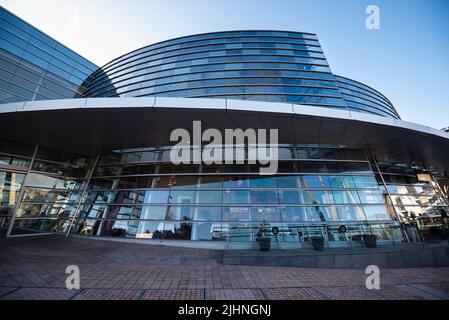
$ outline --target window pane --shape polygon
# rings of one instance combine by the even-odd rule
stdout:
[[[361,206],[340,206],[336,208],[338,209],[340,220],[343,221],[357,221],[366,220],[363,210]]]
[[[306,212],[306,208],[302,207],[283,207],[282,209],[281,207],[282,219],[284,221],[308,221],[307,213]]]
[[[355,186],[352,176],[331,176],[327,177],[329,178],[331,188],[354,188]]]
[[[377,188],[378,185],[376,180],[375,177],[371,176],[353,176],[354,182],[356,187],[359,188]]]
[[[185,221],[192,220],[193,212],[193,207],[189,206],[169,206],[166,215],[165,220],[181,220]]]
[[[222,201],[222,191],[213,191],[199,190],[201,191],[197,191],[197,196],[196,203],[207,204],[220,204]]]
[[[298,188],[299,186],[299,177],[297,176],[279,176],[277,177],[276,178],[277,182],[277,186],[280,188]]]
[[[22,203],[20,207],[17,211],[17,217],[68,217],[70,213],[74,210],[74,206],[69,206],[65,204],[55,204],[51,203],[39,204],[34,204]]]
[[[249,191],[237,190],[224,190],[223,193],[223,203],[234,204],[246,204],[250,203],[250,195]]]
[[[251,217],[252,221],[265,221],[269,222],[273,221],[274,222],[281,221],[281,217],[280,210],[279,208],[265,207],[259,207],[255,208],[252,208],[251,213]]]
[[[160,222],[140,221],[137,230],[136,234],[136,238],[152,239],[154,238],[154,234],[158,229],[158,228],[161,223]]]
[[[193,220],[206,221],[221,221],[221,207],[196,207],[195,210],[195,219]]]
[[[382,205],[380,206],[376,205],[373,205],[369,206],[365,206],[363,207],[367,218],[369,220],[391,220],[391,218],[387,211],[386,207]]]
[[[223,187],[226,188],[248,188],[249,186],[249,182],[248,178],[244,177],[226,177],[224,178]]]
[[[326,204],[335,202],[333,200],[332,193],[326,191],[308,190],[303,191],[305,192],[307,203],[320,204]]]
[[[310,221],[314,221],[318,222],[319,221],[323,222],[326,221],[326,212],[325,214],[326,207],[314,206],[316,207],[308,207],[307,209],[309,220]]]
[[[170,191],[164,190],[156,190],[148,192],[147,191],[144,202],[147,203],[156,203],[154,204],[162,203],[160,204],[166,203],[168,202],[169,192]]]
[[[171,190],[170,192],[169,199],[169,203],[189,204],[194,203],[195,191],[185,190]]]
[[[16,219],[12,230],[12,234],[27,234],[43,232],[53,232],[55,224],[57,220],[51,219],[25,219],[27,220],[20,219]]]
[[[199,188],[221,188],[222,186],[222,179],[221,177],[207,176],[203,176],[199,178]]]
[[[165,219],[167,208],[166,206],[143,206],[143,208],[141,212],[141,219],[164,220]]]
[[[327,221],[336,221],[340,220],[338,215],[337,208],[335,207],[320,207],[321,212],[326,222]]]
[[[154,182],[153,187],[158,188],[174,188],[178,189],[185,188],[196,188],[197,181],[197,177],[191,176],[193,177],[185,176],[177,176],[174,175],[170,176],[162,176],[153,178]]]
[[[32,202],[67,202],[70,200],[74,201],[78,199],[74,197],[71,198],[71,191],[67,190],[61,190],[57,191],[49,189],[34,189],[26,188],[24,195],[22,200]]]
[[[275,177],[263,178],[257,178],[253,177],[250,181],[250,187],[253,188],[276,188],[276,179]]]
[[[358,192],[362,203],[384,203],[384,199],[380,191],[376,190],[362,190],[364,191],[359,190]]]
[[[227,228],[224,228],[221,223],[194,223],[192,230],[192,240],[225,240],[227,235]]]
[[[300,201],[299,195],[300,195],[298,191],[293,191],[279,190],[279,200],[281,204],[297,204],[304,203],[304,201]]]
[[[253,191],[255,190],[251,191],[251,203],[260,204],[275,204],[279,203],[278,196],[276,191]]]
[[[223,210],[223,221],[250,221],[249,210],[249,208],[245,207],[224,207]]]
[[[356,191],[333,191],[333,193],[336,205],[337,204],[358,203],[360,202]]]
[[[306,188],[329,188],[330,184],[327,176],[303,176],[302,178],[303,182],[303,186]]]

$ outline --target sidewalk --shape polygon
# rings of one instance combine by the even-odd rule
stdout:
[[[48,237],[28,238],[0,239],[0,299],[190,299],[201,300],[224,299],[436,299],[449,299],[449,268],[407,268],[381,269],[380,280],[381,290],[369,290],[365,288],[365,280],[367,276],[364,269],[325,269],[228,265],[221,264],[222,252],[213,250],[181,248],[174,247],[68,238],[49,236]],[[69,290],[65,288],[65,268],[69,265],[78,265],[81,276],[81,290]]]

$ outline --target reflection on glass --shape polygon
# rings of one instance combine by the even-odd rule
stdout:
[[[335,201],[335,203],[340,204],[346,204],[359,203],[360,201],[356,191],[348,191],[350,190],[342,191],[335,191],[334,189],[333,194]]]
[[[278,195],[276,191],[271,191],[273,190],[267,191],[263,191],[257,190],[259,191],[252,190],[251,193],[251,203],[258,204],[275,204],[279,203]]]
[[[197,177],[193,176],[181,176],[171,175],[169,176],[162,176],[154,177],[153,182],[153,188],[192,188],[196,188],[197,181]]]
[[[169,195],[169,191],[165,190],[154,190],[150,191],[147,191],[145,194],[144,203],[153,204],[151,203],[158,204],[163,204],[168,202]]]
[[[214,223],[194,223],[192,230],[192,240],[226,240],[228,233],[228,228],[220,222]]]
[[[232,242],[253,241],[260,223],[264,220],[281,229],[277,241],[305,242],[307,228],[325,224],[331,229],[323,234],[330,241],[345,241],[345,238],[332,229],[344,222],[348,225],[357,224],[364,220],[374,221],[391,221],[395,215],[392,204],[388,208],[384,204],[385,199],[372,172],[365,173],[368,163],[363,160],[361,152],[328,147],[324,148],[289,146],[283,145],[281,149],[283,159],[295,154],[306,160],[279,162],[279,174],[272,176],[258,176],[259,165],[233,164],[202,166],[174,166],[168,163],[160,164],[164,174],[155,172],[154,176],[142,175],[153,168],[147,163],[136,163],[163,156],[159,151],[153,150],[144,157],[145,151],[118,151],[103,159],[89,185],[81,203],[78,222],[73,231],[81,234],[99,236],[130,237],[149,239],[227,240]],[[81,179],[67,179],[44,173],[32,172],[24,193],[23,201],[17,212],[19,220],[25,218],[54,219],[53,230],[65,232],[74,213],[84,186]],[[445,203],[434,184],[417,182],[414,177],[400,178],[396,175],[388,180],[393,202],[400,217],[419,217],[423,215],[439,215],[439,210]],[[17,200],[24,175],[0,171],[0,225],[5,225],[7,217]],[[336,161],[340,159],[363,161],[358,162]],[[135,176],[118,176],[124,174],[135,174]]]
[[[198,187],[201,188],[221,188],[222,186],[222,179],[221,177],[207,176],[203,176],[199,178],[199,183]]]
[[[192,213],[193,211],[193,207],[189,206],[169,206],[165,217],[165,220],[182,220],[184,221],[191,220],[193,215]]]
[[[140,218],[143,219],[160,220],[164,220],[166,215],[167,210],[167,206],[143,206],[142,209]]]
[[[169,203],[189,204],[193,203],[195,198],[195,191],[183,190],[171,190],[169,196]]]
[[[341,221],[362,221],[366,220],[366,219],[365,215],[361,206],[339,206],[335,208],[337,208],[339,217]]]
[[[391,220],[391,216],[389,215],[385,206],[381,205],[372,205],[368,206],[364,206],[363,208],[365,213],[368,220]]]
[[[277,186],[280,188],[296,188],[300,187],[299,178],[298,176],[278,176],[277,178],[276,176],[277,182]]]
[[[153,239],[183,240],[191,240],[192,223],[182,222],[169,221],[161,222],[151,222],[143,221],[139,223],[137,230],[136,237],[140,238]]]
[[[279,200],[280,204],[300,204],[304,202],[305,201],[300,201],[300,193],[297,191],[284,190],[280,190],[278,191],[279,195]]]
[[[195,216],[194,220],[199,221],[221,221],[221,214],[222,208],[220,207],[196,207],[195,210]]]
[[[307,213],[305,207],[282,207],[281,210],[282,217],[282,221],[308,221]]]
[[[39,202],[65,202],[69,201],[69,198],[71,194],[69,191],[63,190],[55,191],[57,190],[39,189],[34,189],[26,188],[22,201]]]
[[[306,199],[307,203],[318,204],[329,204],[334,202],[332,195],[332,193],[327,191],[309,190],[305,190],[304,192],[306,196]]]
[[[377,188],[378,185],[376,180],[374,176],[353,176],[355,187],[360,188]]]
[[[303,184],[304,188],[329,188],[330,184],[327,176],[318,176],[309,175],[305,176],[302,176]]]
[[[224,207],[223,210],[223,221],[250,221],[250,219],[249,208],[245,207]]]
[[[53,232],[56,220],[52,219],[25,219],[27,220],[20,219],[16,219],[14,223],[13,228],[11,234],[14,235],[22,235],[27,234],[40,233]]]
[[[223,203],[226,204],[246,204],[250,203],[250,193],[249,191],[239,190],[224,190],[223,193]]]
[[[308,207],[306,208],[308,216],[308,220],[310,221],[317,222],[324,222],[328,220],[326,219],[329,215],[327,213],[327,207],[317,206],[313,206],[315,207]]]
[[[24,178],[24,174],[22,174],[11,172],[0,171],[0,215],[8,215],[10,209],[14,206],[18,199],[20,189]]]
[[[75,189],[77,186],[77,182],[74,180],[69,180],[62,178],[58,178],[36,173],[31,173],[28,177],[27,182],[27,186],[32,187],[44,188],[55,189]]]
[[[224,179],[223,186],[225,188],[248,188],[249,186],[249,179],[245,177],[239,176],[233,176],[229,177],[225,177]]]
[[[280,208],[268,207],[256,207],[251,209],[251,220],[254,221],[260,221],[275,222],[282,221],[281,219]]]
[[[352,176],[329,176],[328,178],[330,182],[330,187],[333,188],[354,188],[355,186]]]
[[[358,193],[360,197],[361,202],[364,203],[384,203],[384,199],[382,195],[379,190],[359,190]]]
[[[17,217],[68,217],[73,210],[74,210],[74,206],[70,206],[65,204],[47,203],[31,203],[33,204],[22,203],[17,211]]]
[[[264,178],[258,177],[254,177],[250,179],[250,187],[253,188],[276,188],[276,178],[274,177],[262,177]]]
[[[196,203],[203,204],[221,204],[222,200],[222,191],[220,190],[198,190],[196,194]]]

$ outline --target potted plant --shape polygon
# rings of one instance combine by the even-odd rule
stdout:
[[[319,251],[323,251],[324,249],[324,238],[321,233],[318,235],[317,235],[310,237],[312,244],[314,250]]]
[[[363,223],[364,223],[365,229],[366,230],[362,237],[365,247],[370,248],[376,248],[377,246],[377,235],[373,234],[371,226],[369,225],[368,221],[365,220]]]
[[[258,232],[256,236],[256,240],[259,244],[260,251],[262,251],[266,252],[270,250],[271,242],[271,238],[267,234],[269,231],[269,225],[265,220],[260,224]]]
[[[449,225],[445,224],[443,224],[440,229],[440,235],[442,240],[449,240]]]

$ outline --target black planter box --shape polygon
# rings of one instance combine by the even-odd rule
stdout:
[[[262,238],[258,238],[257,240],[259,244],[260,251],[262,251],[266,252],[270,250],[271,240],[271,238],[267,237],[260,237]]]
[[[324,238],[322,237],[311,237],[312,245],[314,250],[319,251],[323,251],[324,249]]]
[[[365,234],[362,236],[365,246],[365,247],[370,248],[377,248],[377,237],[378,236],[369,234]]]

